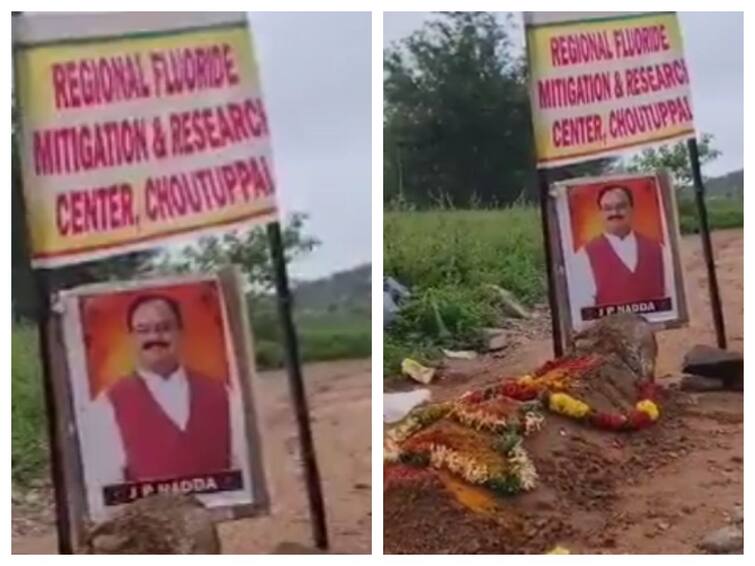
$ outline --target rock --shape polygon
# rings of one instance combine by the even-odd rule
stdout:
[[[401,367],[402,373],[419,382],[425,384],[429,384],[432,380],[435,374],[435,369],[433,368],[426,367],[414,360],[406,357],[402,362]]]
[[[194,497],[182,495],[161,494],[144,498],[123,506],[108,520],[97,525],[86,533],[82,550],[84,554],[220,554],[220,541],[209,511]]]
[[[718,378],[714,378],[697,375],[684,375],[681,380],[680,387],[683,391],[700,392],[720,391],[724,389],[725,385],[723,380]]]
[[[453,359],[458,359],[471,360],[477,358],[477,353],[473,351],[458,351],[442,349],[443,354],[448,358]]]
[[[657,528],[661,531],[665,531],[669,529],[670,525],[668,522],[662,521],[658,523],[657,524]]]
[[[495,333],[490,334],[487,343],[487,351],[491,352],[495,352],[500,351],[506,348],[509,344],[509,339],[507,334],[505,330],[493,329],[495,330],[499,330]]]
[[[485,286],[495,293],[496,297],[499,301],[502,309],[506,314],[512,317],[526,319],[530,319],[532,316],[531,312],[519,302],[511,292],[497,285],[490,284]]]
[[[733,524],[743,524],[743,510],[742,508],[738,508],[733,511],[731,519]]]
[[[727,526],[714,531],[707,535],[699,545],[701,549],[710,554],[727,554],[742,553],[743,549],[743,531],[741,527],[737,526]]]
[[[579,355],[592,354],[614,355],[631,371],[637,376],[643,378],[653,378],[655,373],[655,365],[658,349],[653,327],[642,317],[636,314],[622,313],[604,317],[575,335],[573,341],[575,353]]]
[[[730,458],[730,460],[733,462],[738,463],[742,463],[743,461],[743,460],[742,456],[735,455]]]
[[[727,389],[742,391],[743,387],[744,363],[742,354],[704,345],[697,345],[685,355],[683,362],[683,372],[713,378],[722,379]]]

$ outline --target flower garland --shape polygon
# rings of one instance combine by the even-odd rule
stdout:
[[[638,394],[640,398],[627,414],[615,413],[608,413],[594,410],[587,404],[565,393],[560,392],[552,393],[548,396],[548,408],[555,413],[578,420],[583,420],[600,429],[615,431],[634,431],[646,428],[654,424],[660,417],[660,408],[656,400],[657,392],[655,385],[651,382],[638,385]]]
[[[652,381],[645,381],[638,384],[637,391],[637,400],[633,409],[626,414],[619,414],[596,411],[586,403],[568,393],[590,371],[600,365],[602,358],[597,355],[569,357],[548,361],[531,374],[515,379],[505,380],[497,386],[499,394],[522,402],[539,398],[550,411],[571,418],[584,421],[599,429],[617,431],[639,430],[650,426],[660,418],[660,407],[657,401],[658,389]]]
[[[452,403],[437,403],[414,408],[401,422],[388,430],[384,436],[384,461],[391,462],[396,462],[400,459],[402,451],[400,445],[413,434],[447,415],[452,409]]]
[[[494,391],[488,390],[482,392],[476,391],[464,395],[455,403],[449,415],[457,421],[478,430],[483,430],[500,433],[511,430],[527,435],[541,428],[543,420],[539,404],[530,403],[522,403],[511,398],[499,395],[493,396]]]
[[[402,445],[401,462],[414,465],[426,465],[438,469],[445,469],[470,483],[484,486],[501,494],[511,494],[535,488],[538,474],[521,445],[521,437],[512,430],[503,435],[492,435],[444,418],[406,440]]]

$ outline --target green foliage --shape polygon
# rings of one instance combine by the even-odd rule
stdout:
[[[454,12],[438,14],[421,29],[384,50],[384,194],[386,203],[410,203],[421,208],[444,206],[504,205],[533,199],[535,194],[534,163],[524,54],[516,49],[511,37],[516,30],[511,14],[504,19],[487,12]],[[602,159],[550,172],[554,180],[577,174],[597,174],[613,163],[613,159]]]
[[[498,285],[512,292],[521,301],[531,304],[543,297],[545,289],[544,260],[539,210],[531,206],[514,206],[495,210],[441,210],[421,212],[386,212],[384,216],[384,271],[413,289],[452,286],[472,288],[488,284]]]
[[[412,289],[412,298],[403,304],[401,311],[384,335],[384,375],[389,376],[399,374],[402,358],[410,357],[424,364],[431,363],[440,356],[440,347],[452,349],[475,349],[483,344],[483,328],[494,325],[502,315],[496,307],[494,295],[485,288],[489,284],[498,285],[514,293],[517,298],[528,304],[541,300],[545,293],[544,260],[538,210],[530,206],[514,206],[497,210],[451,210],[386,212],[384,216],[384,271]]]
[[[206,236],[201,238],[194,244],[184,247],[178,258],[169,255],[163,256],[159,269],[164,272],[175,273],[208,273],[231,264],[240,266],[247,278],[248,283],[253,292],[264,293],[270,291],[274,284],[273,265],[265,226],[257,226],[251,229],[233,231],[221,236]],[[304,234],[304,225],[308,215],[294,212],[282,230],[282,242],[287,263],[310,252],[321,243],[315,238]]]
[[[495,322],[495,312],[480,288],[456,286],[426,288],[419,290],[403,304],[400,313],[389,329],[393,336],[412,342],[422,342],[454,349],[474,349],[482,345],[483,337],[482,328],[489,326]]]
[[[11,347],[12,359],[11,385],[12,405],[12,420],[11,465],[13,482],[22,485],[41,474],[44,470],[47,459],[46,424],[41,372],[36,329],[29,325],[13,326]]]
[[[686,141],[680,141],[673,144],[664,144],[657,148],[652,147],[643,150],[638,154],[632,157],[627,168],[629,172],[651,172],[661,169],[667,169],[671,173],[674,184],[677,188],[691,187],[693,181],[690,160]],[[701,167],[717,159],[722,153],[713,146],[714,135],[705,132],[698,141],[698,151]]]

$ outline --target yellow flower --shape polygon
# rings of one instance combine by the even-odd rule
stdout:
[[[532,385],[534,382],[534,378],[530,375],[528,374],[523,376],[517,380],[520,385]]]
[[[582,418],[590,412],[590,406],[564,393],[552,393],[549,397],[549,408],[554,412],[578,419]]]
[[[659,417],[660,411],[657,405],[651,400],[645,399],[637,403],[635,407],[637,410],[647,414],[652,421],[656,421]]]

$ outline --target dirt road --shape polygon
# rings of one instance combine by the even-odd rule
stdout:
[[[534,492],[511,503],[547,521],[563,521],[567,527],[551,539],[575,552],[602,553],[694,553],[700,540],[712,530],[725,525],[732,514],[743,506],[743,397],[741,393],[684,394],[673,389],[684,354],[696,343],[716,345],[709,303],[706,273],[699,236],[686,236],[681,246],[691,324],[686,328],[659,333],[658,381],[668,386],[676,400],[674,409],[654,428],[616,443],[610,436],[577,429],[566,423],[554,422],[562,437],[536,439],[530,448],[543,482]],[[444,371],[445,377],[430,387],[434,401],[455,397],[467,390],[507,376],[517,376],[532,370],[552,356],[551,338],[543,333],[507,350],[502,358],[486,357],[471,361],[452,361]],[[713,241],[730,350],[743,351],[743,239],[741,229],[713,233]],[[386,527],[386,552],[401,551],[403,541],[399,532],[390,542],[390,529]],[[592,460],[581,462],[585,469],[593,468],[594,474],[586,474],[575,465],[563,471],[578,454]],[[431,545],[423,549],[425,553],[455,547],[447,539],[436,548]],[[469,547],[460,539],[458,552],[487,551],[482,547]],[[576,483],[584,483],[585,491],[574,497]],[[590,498],[594,490],[600,497]]]
[[[332,551],[339,553],[369,553],[371,549],[371,362],[366,360],[309,364],[303,369],[312,417],[313,432],[322,479]],[[271,517],[241,520],[222,524],[220,531],[224,554],[269,553],[281,542],[292,542],[311,547],[311,534],[306,493],[300,470],[295,422],[284,371],[262,372],[260,380],[259,409],[264,423],[259,427],[264,437],[265,458],[269,472],[268,480],[273,508]],[[33,535],[14,532],[11,551],[15,554],[45,554],[57,552],[54,528],[49,524],[35,524]],[[23,511],[14,506],[14,523]]]

